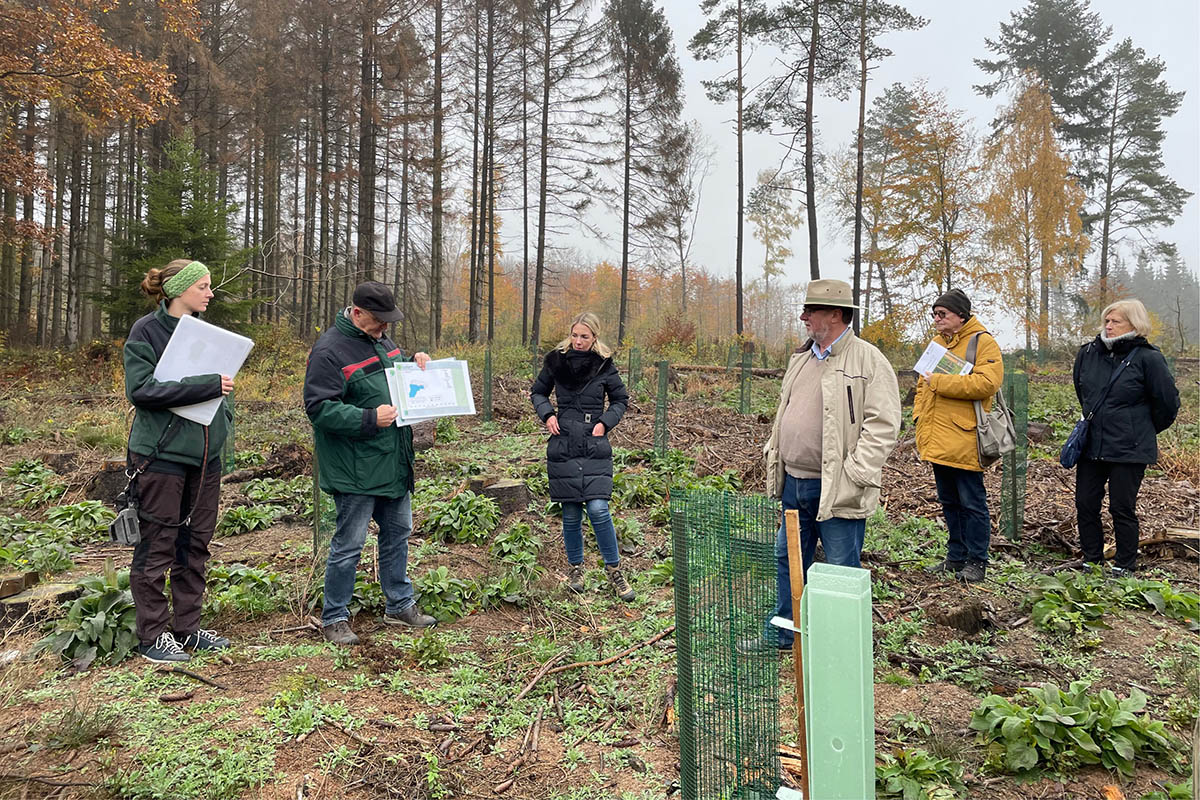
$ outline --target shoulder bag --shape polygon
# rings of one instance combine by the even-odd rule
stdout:
[[[1012,413],[1006,405],[1002,390],[996,392],[991,410],[985,413],[981,401],[977,400],[973,401],[977,421],[976,434],[978,455],[981,467],[986,468],[1016,448],[1016,432]],[[972,335],[966,353],[966,359],[974,366],[977,355],[977,347],[978,339],[982,332]]]
[[[1089,432],[1090,422],[1095,412],[1103,403],[1120,373],[1130,361],[1136,351],[1136,347],[1121,363],[1116,369],[1097,400],[1094,404],[1092,410],[1080,418],[1066,440],[1060,453],[1059,461],[1062,466],[1069,469],[1076,465],[1087,443]]]

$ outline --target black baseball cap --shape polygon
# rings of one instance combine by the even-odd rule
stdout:
[[[381,322],[392,323],[403,319],[403,313],[396,305],[393,293],[385,284],[377,281],[369,281],[358,284],[355,288],[352,300],[354,305],[369,312]]]

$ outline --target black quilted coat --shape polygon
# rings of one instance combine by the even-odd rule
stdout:
[[[594,351],[569,351],[564,353],[556,349],[545,355],[543,367],[531,389],[531,403],[542,422],[557,413],[560,435],[550,437],[547,446],[547,465],[551,500],[561,502],[585,502],[589,500],[611,498],[613,479],[612,448],[606,436],[622,418],[628,402],[628,393],[611,358],[604,358]],[[596,422],[604,423],[605,436],[592,436]],[[551,391],[556,394],[557,412],[549,399]],[[607,410],[604,405],[606,394],[608,399]]]
[[[1180,407],[1180,397],[1174,380],[1160,351],[1144,338],[1139,336],[1116,342],[1112,351],[1107,349],[1099,337],[1080,348],[1074,364],[1073,379],[1077,395],[1085,412],[1092,410],[1118,365],[1132,353],[1133,357],[1121,373],[1092,419],[1083,457],[1092,460],[1125,463],[1152,464],[1158,460],[1156,436],[1173,423]]]

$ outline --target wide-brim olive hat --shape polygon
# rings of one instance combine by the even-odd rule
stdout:
[[[804,305],[839,307],[856,309],[860,307],[853,302],[852,287],[847,282],[834,279],[819,279],[808,282]]]

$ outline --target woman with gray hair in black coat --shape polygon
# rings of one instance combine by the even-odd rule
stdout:
[[[1156,436],[1174,422],[1180,406],[1179,394],[1162,353],[1145,339],[1151,328],[1148,312],[1140,301],[1128,298],[1109,305],[1103,312],[1103,328],[1094,340],[1080,347],[1073,369],[1074,386],[1084,414],[1091,415],[1087,439],[1077,465],[1075,495],[1080,543],[1084,563],[1104,564],[1104,537],[1101,519],[1101,506],[1107,484],[1116,545],[1114,575],[1131,574],[1136,568],[1139,534],[1136,501],[1146,467],[1158,460]]]
[[[624,415],[629,395],[614,365],[610,348],[599,339],[599,320],[592,312],[577,316],[567,337],[545,356],[543,367],[530,390],[533,407],[551,435],[547,445],[547,466],[551,499],[562,504],[563,538],[568,564],[567,588],[576,593],[584,592],[582,518],[585,507],[606,567],[607,578],[616,595],[628,603],[635,596],[622,572],[616,534],[609,510],[613,481],[612,448],[606,436]],[[556,396],[557,410],[548,398],[552,390]]]

